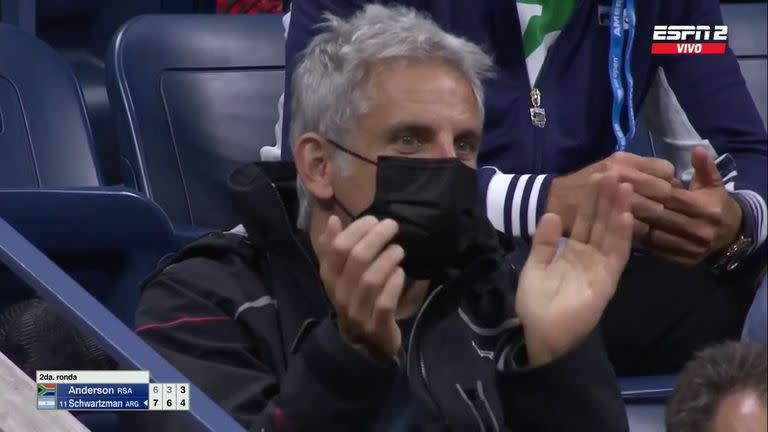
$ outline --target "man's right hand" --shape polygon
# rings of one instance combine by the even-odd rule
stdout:
[[[646,157],[624,152],[616,152],[607,158],[586,167],[574,173],[553,179],[547,199],[546,211],[560,215],[566,235],[570,235],[575,219],[577,210],[585,197],[590,177],[594,174],[612,174],[618,176],[619,182],[632,184],[634,191],[630,200],[630,205],[634,218],[634,236],[643,239],[649,230],[649,226],[641,220],[655,217],[665,209],[662,203],[669,199],[674,183],[674,167],[670,162],[663,159]]]
[[[368,357],[381,358],[396,355],[401,348],[401,334],[396,321],[395,313],[402,294],[406,276],[400,264],[404,256],[403,248],[391,242],[398,230],[397,222],[387,219],[380,221],[372,216],[366,216],[355,221],[343,230],[338,216],[331,216],[323,233],[319,236],[316,251],[320,265],[320,275],[327,294],[336,311],[339,329],[343,338],[353,347]]]

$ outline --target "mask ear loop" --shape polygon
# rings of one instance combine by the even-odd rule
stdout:
[[[333,198],[332,198],[335,203],[347,216],[350,220],[354,221],[354,220],[358,218],[352,214],[347,208],[346,206],[342,204],[340,200],[339,201],[334,194]]]
[[[375,166],[377,166],[377,162],[363,156],[339,144],[333,140],[326,138],[329,143],[337,149],[341,151],[362,161],[366,162]]]
[[[341,145],[335,141],[328,138],[325,138],[327,142],[337,149],[364,162],[377,166],[376,162],[361,155]],[[344,205],[334,195],[333,200],[339,207],[348,217],[348,218],[353,221],[358,218]]]

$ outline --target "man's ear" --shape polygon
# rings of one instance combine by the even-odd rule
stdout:
[[[326,141],[319,135],[315,133],[306,133],[299,137],[294,148],[293,156],[296,167],[297,173],[308,192],[316,198],[321,200],[330,199],[334,194],[332,180],[334,167],[330,160],[330,152]]]

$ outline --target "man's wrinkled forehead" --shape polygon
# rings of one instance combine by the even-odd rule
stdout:
[[[462,129],[471,129],[480,135],[482,127],[482,119],[477,97],[470,82],[460,70],[444,61],[403,58],[376,61],[369,64],[359,88],[362,115],[375,109],[380,116],[379,120],[386,120],[399,123],[407,122],[426,123],[445,121],[450,121]]]

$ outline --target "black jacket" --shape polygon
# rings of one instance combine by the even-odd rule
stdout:
[[[284,211],[261,212],[250,219],[248,236],[231,233],[213,233],[192,244],[162,264],[144,287],[136,322],[138,334],[250,431],[365,431],[377,422],[398,374],[404,368],[424,430],[483,431],[628,431],[624,408],[612,368],[598,335],[593,333],[581,346],[542,368],[527,368],[522,333],[513,310],[517,271],[507,257],[496,255],[477,260],[459,275],[432,290],[414,322],[409,340],[404,340],[401,361],[377,362],[360,355],[341,339],[318,276],[314,255],[293,236]],[[265,188],[262,202],[276,202],[275,189]],[[155,416],[169,431],[176,417]],[[154,423],[152,431],[163,426]]]

